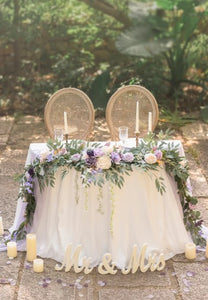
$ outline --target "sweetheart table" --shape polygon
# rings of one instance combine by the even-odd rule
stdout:
[[[55,187],[47,186],[41,193],[37,184],[35,189],[36,207],[32,223],[27,232],[35,233],[37,238],[37,254],[44,258],[51,258],[59,262],[63,261],[66,248],[70,243],[74,249],[81,244],[80,264],[84,256],[92,258],[92,266],[99,265],[105,253],[110,253],[117,268],[125,268],[128,264],[134,245],[141,249],[143,245],[147,244],[147,255],[154,253],[164,253],[166,260],[184,251],[186,243],[192,242],[190,235],[186,230],[183,221],[183,212],[174,179],[166,173],[163,167],[156,174],[163,177],[166,188],[166,192],[161,195],[156,188],[154,180],[154,171],[144,172],[136,168],[128,175],[124,175],[125,182],[121,189],[109,182],[105,183],[102,189],[92,184],[87,190],[83,186],[79,173],[74,169],[70,169],[68,174],[62,179],[59,169],[55,175]],[[22,198],[18,199],[14,223],[10,230],[12,232],[17,229],[24,219],[25,203]],[[42,151],[46,150],[47,145],[42,143],[32,143],[29,148],[26,165],[31,163]],[[169,141],[179,147],[180,156],[184,154],[181,141]],[[128,147],[134,146],[135,141],[130,139],[126,142]],[[25,250],[25,242],[18,249]]]

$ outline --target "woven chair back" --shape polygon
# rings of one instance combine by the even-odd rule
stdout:
[[[78,89],[74,88],[63,88],[52,95],[45,106],[44,117],[45,124],[51,137],[54,138],[54,132],[55,128],[64,128],[64,112],[68,113],[67,114],[68,127],[69,139],[83,139],[87,140],[93,129],[94,123],[94,108],[92,103],[88,96],[82,91]]]
[[[150,91],[143,87],[138,85],[130,85],[121,88],[116,91],[111,97],[108,102],[106,110],[106,119],[111,135],[111,139],[115,140],[119,140],[119,132],[118,128],[122,126],[128,127],[128,137],[135,137],[136,121],[136,104],[138,100],[139,106],[139,137],[144,136],[148,131],[148,124],[149,112],[152,112],[152,132],[157,125],[159,114],[157,102],[156,100]]]

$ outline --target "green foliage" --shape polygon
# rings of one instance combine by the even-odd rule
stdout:
[[[200,116],[203,121],[207,123],[208,123],[208,106],[201,108]]]
[[[167,65],[167,70],[163,69],[163,73],[160,73],[160,78],[162,74],[164,82],[169,82],[169,91],[168,96],[176,99],[175,108],[177,108],[178,101],[177,99],[182,83],[187,82],[201,86],[204,90],[208,90],[205,84],[198,81],[197,83],[198,78],[191,78],[189,70],[192,67],[200,60],[199,56],[194,58],[192,50],[192,45],[200,34],[200,27],[201,23],[206,16],[206,10],[196,8],[200,1],[190,0],[179,0],[175,1],[169,0],[156,0],[157,6],[152,6],[147,2],[143,3],[139,2],[134,2],[134,6],[130,6],[133,23],[132,27],[124,32],[117,40],[117,46],[120,51],[125,54],[141,57],[161,57],[164,55]],[[203,42],[200,46],[205,48],[207,54],[206,39],[205,37]],[[207,70],[207,61],[203,63]],[[208,37],[206,30],[204,36]]]
[[[39,187],[41,192],[47,185],[54,187],[55,181],[55,174],[57,170],[62,170],[62,178],[68,173],[69,169],[73,168],[80,173],[85,193],[87,188],[92,184],[96,185],[101,189],[106,181],[110,181],[112,187],[114,184],[120,188],[125,184],[123,174],[129,175],[135,167],[155,178],[155,184],[157,189],[161,194],[165,193],[166,189],[163,178],[158,173],[161,167],[165,167],[166,170],[176,181],[184,213],[184,222],[188,230],[190,231],[195,242],[201,244],[205,241],[199,235],[201,221],[199,212],[191,210],[190,204],[195,205],[198,200],[190,195],[187,184],[188,175],[188,166],[184,160],[179,154],[179,146],[175,146],[174,143],[168,143],[164,140],[160,140],[160,138],[168,138],[171,132],[162,132],[157,135],[150,133],[139,143],[138,147],[129,149],[104,147],[98,143],[93,143],[89,145],[82,141],[73,140],[65,146],[59,142],[55,143],[50,139],[48,143],[48,153],[36,158],[32,163],[25,168],[24,172],[19,178],[21,181],[21,187],[19,197],[26,200],[26,214],[25,219],[17,231],[13,233],[13,237],[19,239],[24,237],[25,227],[27,224],[31,224],[36,205],[36,201],[34,193],[35,184],[38,180]],[[102,167],[98,164],[102,158],[106,163],[102,163]],[[112,157],[120,157],[116,162]],[[128,159],[125,159],[125,155],[128,155]],[[157,157],[158,153],[161,156]],[[148,161],[147,154],[150,160]]]
[[[141,84],[150,90],[156,97],[161,105],[174,109],[178,108],[180,101],[184,96],[183,86],[189,84],[199,87],[198,93],[199,97],[194,104],[207,105],[206,98],[208,76],[207,59],[207,1],[185,0],[159,0],[155,2],[147,1],[105,0],[100,7],[112,8],[114,15],[101,8],[95,10],[92,6],[100,1],[92,1],[89,6],[81,0],[66,0],[42,1],[22,0],[10,1],[0,0],[0,57],[1,61],[0,70],[0,103],[1,113],[5,112],[8,107],[12,112],[23,110],[24,112],[43,113],[44,105],[52,93],[59,89],[70,86],[79,88],[86,92],[92,99],[95,106],[105,108],[108,99],[115,90],[124,84]],[[121,52],[115,47],[115,39],[117,45]],[[123,29],[127,30],[120,36]],[[122,20],[124,15],[127,22]],[[131,21],[131,27],[127,26]]]
[[[93,103],[95,108],[105,108],[109,99],[109,95],[107,92],[110,80],[110,74],[108,70],[107,70],[100,74],[93,80],[93,81],[89,90],[88,94]]]

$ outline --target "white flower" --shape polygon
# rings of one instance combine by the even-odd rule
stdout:
[[[111,161],[110,157],[106,156],[102,156],[98,158],[97,162],[97,166],[98,170],[99,168],[102,169],[109,169],[111,166]]]
[[[87,159],[88,157],[87,153],[88,152],[84,151],[82,153],[82,159]]]
[[[42,151],[41,150],[40,156],[40,160],[42,163],[45,159],[46,161],[47,156],[51,153],[48,148],[46,151],[46,149]]]
[[[149,164],[153,164],[157,162],[157,158],[155,154],[151,153],[149,153],[145,154],[145,158],[144,156],[145,161]]]
[[[104,153],[109,154],[112,152],[113,152],[114,148],[113,150],[113,146],[104,146],[102,149]]]

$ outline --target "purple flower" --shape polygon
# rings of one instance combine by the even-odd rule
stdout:
[[[160,160],[162,159],[163,153],[159,150],[155,150],[154,153],[157,159]]]
[[[95,148],[94,151],[94,155],[97,157],[103,156],[105,154],[101,148]]]
[[[74,154],[71,156],[72,161],[75,162],[79,161],[81,157],[82,156],[78,153]]]
[[[132,162],[134,159],[134,155],[130,152],[126,152],[128,153],[124,153],[122,156],[122,160],[126,162]]]
[[[29,193],[27,194],[32,194],[33,193],[31,189],[28,187],[27,186],[26,191]]]
[[[90,156],[86,159],[85,160],[87,167],[91,168],[89,167],[95,167],[96,165],[97,160],[95,156]]]
[[[33,187],[33,184],[32,183],[27,181],[26,183],[25,181],[25,186],[28,187]]]
[[[91,157],[92,156],[94,156],[94,150],[89,149],[88,151],[87,149],[87,155]]]
[[[35,174],[34,169],[32,166],[28,171],[29,175],[32,177],[34,177]]]
[[[111,153],[111,158],[113,163],[118,164],[120,163],[121,158],[119,154],[120,153],[114,152]]]
[[[201,226],[203,222],[203,220],[200,220],[195,223],[195,227]]]
[[[51,162],[53,159],[53,154],[51,152],[49,155],[48,153],[46,160],[47,158],[47,162]]]
[[[92,175],[95,175],[99,172],[96,170],[92,169],[91,172]]]

